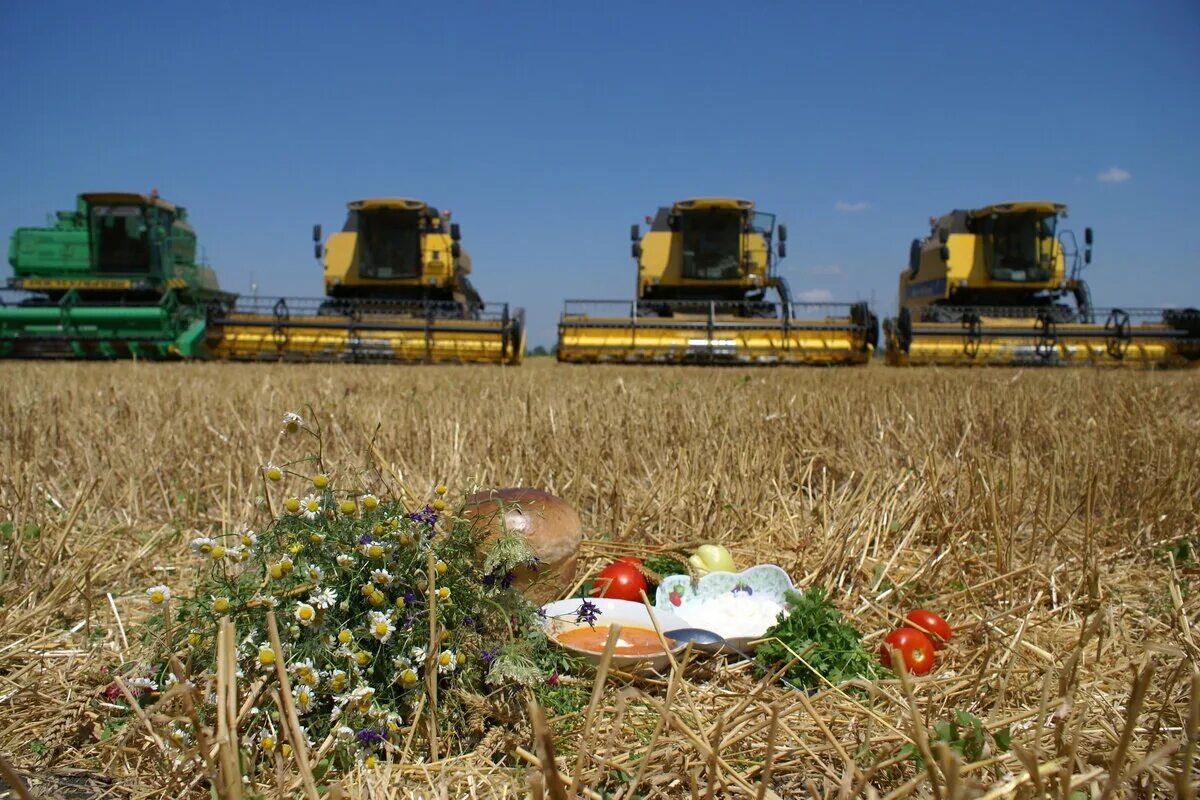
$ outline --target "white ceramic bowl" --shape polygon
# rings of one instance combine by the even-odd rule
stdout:
[[[607,598],[589,598],[600,611],[594,622],[596,626],[617,624],[654,630],[651,612],[662,631],[688,627],[684,620],[670,611],[653,609],[652,613],[643,603]],[[578,597],[549,603],[541,608],[547,617],[544,627],[546,634],[561,647],[581,656],[594,665],[600,662],[601,654],[564,644],[556,636],[568,630],[586,626],[586,622],[576,622],[576,613],[582,602]],[[666,669],[671,662],[665,650],[655,654],[643,655],[614,655],[609,663],[624,669],[640,664],[660,671]],[[686,642],[677,642],[670,652],[677,655],[686,646]]]
[[[727,572],[712,572],[701,577],[695,582],[687,575],[675,575],[664,578],[657,589],[655,600],[656,613],[672,613],[686,620],[687,626],[721,632],[714,627],[712,619],[707,619],[700,603],[719,602],[725,598],[769,599],[787,611],[791,610],[785,598],[786,591],[794,591],[795,587],[787,573],[777,565],[759,564],[737,573]],[[744,649],[753,649],[751,643],[761,638],[774,623],[772,619],[753,634],[725,637],[732,645]]]

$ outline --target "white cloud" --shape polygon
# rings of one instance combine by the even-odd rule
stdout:
[[[862,201],[854,202],[840,200],[835,203],[835,209],[841,212],[848,213],[856,213],[864,211],[871,208],[871,203]]]
[[[842,274],[843,270],[842,266],[835,264],[818,264],[801,268],[801,271],[807,274],[817,276],[829,276]]]
[[[827,303],[833,301],[833,296],[831,291],[827,289],[812,289],[798,292],[793,299],[799,302],[812,303]]]
[[[1100,173],[1096,176],[1096,180],[1103,183],[1123,183],[1129,180],[1132,176],[1129,171],[1116,166],[1113,166],[1108,169]]]

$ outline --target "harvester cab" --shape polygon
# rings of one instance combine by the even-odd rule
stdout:
[[[505,303],[485,303],[470,282],[471,258],[461,243],[459,224],[450,222],[450,215],[420,200],[388,197],[348,202],[345,225],[321,244],[321,225],[313,227],[314,254],[323,266],[325,297],[317,299],[261,298],[243,302],[212,320],[214,346],[220,354],[233,359],[492,363],[519,364],[523,358],[525,336],[523,308],[511,309]]]
[[[814,364],[861,363],[868,361],[877,339],[878,324],[864,303],[842,305],[793,302],[785,279],[777,273],[777,261],[786,255],[787,230],[773,215],[756,211],[753,202],[734,198],[704,197],[679,201],[647,218],[651,228],[643,235],[639,225],[631,226],[632,254],[637,263],[636,295],[633,301],[567,300],[560,322],[557,354],[560,361],[583,362],[807,363]]]
[[[1164,362],[1195,358],[1194,332],[1186,321],[1190,314],[1150,309],[1095,309],[1082,270],[1092,259],[1093,231],[1086,228],[1082,250],[1072,230],[1061,230],[1058,223],[1068,215],[1065,204],[1025,200],[953,212],[932,220],[929,236],[911,243],[907,268],[899,275],[899,316],[885,322],[888,364],[1056,364],[1113,362]],[[1105,323],[1095,323],[1100,314]]]
[[[18,228],[10,238],[9,258],[14,274],[7,287],[21,294],[19,299],[0,300],[0,355],[39,357],[139,357],[204,356],[203,328],[206,304],[231,301],[232,296],[221,292],[213,269],[196,261],[196,234],[187,221],[186,210],[161,199],[156,193],[103,192],[81,194],[73,211],[59,211],[47,228]]]

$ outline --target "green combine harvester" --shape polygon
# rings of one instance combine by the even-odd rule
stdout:
[[[59,211],[46,228],[18,228],[10,239],[9,258],[14,274],[0,298],[0,358],[203,358],[209,355],[205,342],[206,315],[211,307],[230,306],[236,296],[221,291],[212,268],[196,262],[196,234],[187,221],[186,210],[160,199],[153,190],[149,195],[120,192],[89,193],[78,196],[75,211]]]

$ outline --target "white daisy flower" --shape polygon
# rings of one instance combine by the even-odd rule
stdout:
[[[306,685],[299,685],[294,691],[294,698],[298,713],[304,714],[310,711],[313,707],[315,698],[312,689]]]
[[[159,585],[150,587],[145,591],[151,605],[156,606],[162,606],[169,601],[171,595],[169,587],[165,585]]]
[[[307,579],[315,585],[319,585],[324,577],[323,571],[319,566],[311,565],[306,568],[306,573]]]
[[[301,501],[300,512],[302,516],[311,521],[317,519],[322,509],[321,499],[314,495],[309,494]]]
[[[243,547],[251,548],[257,545],[257,533],[251,529],[240,534],[240,540]]]
[[[303,427],[304,423],[303,419],[297,414],[289,412],[284,414],[282,420],[283,432],[290,433],[296,433]]]
[[[337,739],[344,742],[352,740],[355,735],[354,729],[348,726],[343,725],[338,727],[334,730],[334,734]]]
[[[210,553],[215,541],[209,537],[196,537],[190,541],[190,548],[193,554],[200,556],[206,556]]]
[[[376,584],[382,586],[387,586],[391,584],[393,580],[393,576],[385,569],[376,569],[371,572],[371,581]]]
[[[418,664],[423,664],[427,657],[427,650],[420,646],[415,646],[410,650],[413,661]]]
[[[369,616],[369,623],[368,627],[371,634],[374,638],[381,642],[387,642],[396,628],[387,615],[377,612],[372,612]]]
[[[296,604],[293,613],[296,620],[303,626],[309,626],[315,621],[317,613],[315,608],[307,603],[301,602]]]
[[[439,674],[446,674],[454,672],[457,667],[457,658],[453,650],[446,650],[440,653],[438,659],[438,670]]]
[[[125,681],[128,687],[147,690],[154,692],[158,692],[158,686],[156,682],[149,678],[133,677]]]
[[[316,670],[311,659],[304,659],[292,665],[292,671],[300,682],[310,687],[314,687],[319,683],[320,677],[319,671]]]
[[[413,663],[412,660],[404,656],[397,656],[392,659],[393,667],[397,670],[402,670],[411,667]]]
[[[337,598],[337,591],[331,588],[323,588],[311,595],[308,602],[319,609],[325,610],[330,608],[336,604]]]
[[[348,568],[354,565],[355,561],[354,556],[347,554],[339,554],[336,558],[336,563],[341,567]]]

